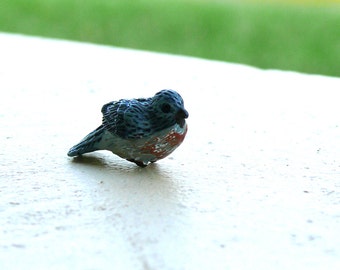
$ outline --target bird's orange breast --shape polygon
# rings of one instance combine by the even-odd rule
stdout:
[[[187,123],[183,128],[179,128],[177,125],[175,128],[171,129],[162,135],[163,134],[159,134],[156,136],[147,141],[146,142],[141,149],[141,153],[146,154],[150,154],[154,156],[158,159],[162,159],[164,158],[173,152],[183,141],[186,135],[187,131]]]

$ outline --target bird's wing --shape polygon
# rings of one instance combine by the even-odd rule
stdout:
[[[122,138],[131,139],[142,138],[148,133],[150,133],[150,123],[148,120],[148,115],[146,109],[147,100],[143,99],[135,99],[133,100],[122,100],[111,102],[107,104],[102,107],[103,119],[103,124],[106,129],[112,133],[117,135]]]

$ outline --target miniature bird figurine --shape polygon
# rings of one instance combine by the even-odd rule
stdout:
[[[160,91],[150,98],[127,99],[123,99],[105,104],[102,108],[103,119],[102,123],[98,128],[87,135],[82,141],[71,148],[68,153],[68,156],[72,157],[99,150],[108,150],[121,157],[136,164],[141,167],[145,167],[149,164],[164,158],[173,152],[183,141],[187,132],[187,125],[185,119],[188,118],[188,113],[184,107],[184,103],[182,97],[174,90],[165,89]]]

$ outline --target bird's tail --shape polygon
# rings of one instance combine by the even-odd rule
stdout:
[[[104,129],[103,125],[101,125],[95,130],[90,133],[84,138],[83,138],[81,142],[72,147],[67,154],[68,156],[72,157],[81,155],[85,153],[94,152],[92,151],[100,150],[99,145],[103,135]]]

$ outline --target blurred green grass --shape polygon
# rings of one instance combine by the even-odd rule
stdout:
[[[4,0],[0,4],[0,31],[28,34],[82,41],[155,51],[173,53],[247,64],[263,68],[270,68],[296,71],[334,76],[340,76],[340,6],[336,4],[320,5],[267,4],[224,2],[195,1],[119,0]]]

